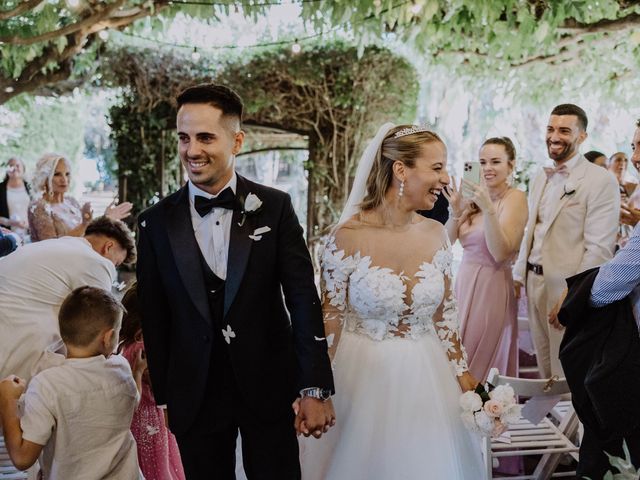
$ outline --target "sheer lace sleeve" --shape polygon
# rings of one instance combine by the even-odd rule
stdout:
[[[347,301],[349,277],[354,268],[352,258],[346,255],[344,250],[339,250],[334,236],[330,236],[324,246],[321,255],[321,291],[323,315],[325,328],[325,333],[329,349],[329,355],[333,361],[344,322],[344,318],[347,308]]]
[[[438,308],[433,318],[434,326],[440,341],[443,345],[445,349],[450,362],[455,369],[457,377],[468,371],[467,358],[466,352],[461,342],[459,331],[459,323],[457,302],[453,295],[451,266],[452,262],[452,254],[450,246],[447,240],[447,244],[435,254],[433,261],[434,266],[444,274],[445,289],[442,303]]]
[[[38,199],[30,204],[28,211],[28,216],[29,226],[33,242],[58,237],[53,216],[51,209],[50,204],[43,199]]]

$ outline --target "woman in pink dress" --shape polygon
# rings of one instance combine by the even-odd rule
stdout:
[[[478,379],[486,379],[490,369],[496,366],[502,374],[513,376],[518,375],[517,303],[511,271],[512,263],[518,252],[528,215],[527,201],[524,193],[510,186],[510,179],[515,163],[515,149],[511,140],[505,137],[486,139],[480,151],[481,181],[479,185],[463,180],[460,193],[453,181],[447,192],[452,214],[446,226],[452,243],[459,239],[464,249],[464,255],[456,278],[455,291],[458,300],[462,341],[467,351],[470,372]]]
[[[164,412],[155,402],[147,370],[142,377],[141,399],[132,419],[131,430],[136,441],[139,465],[146,480],[184,480],[185,476],[176,440],[173,434],[165,427]],[[133,284],[124,296],[122,302],[127,312],[123,318],[120,336],[121,342],[120,348],[123,355],[133,367],[139,351],[144,348],[142,337],[136,284]]]

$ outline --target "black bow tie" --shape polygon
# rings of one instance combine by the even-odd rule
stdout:
[[[232,210],[236,207],[236,199],[233,191],[229,186],[214,198],[207,198],[199,195],[195,195],[194,200],[194,206],[199,215],[203,217],[209,213],[214,208],[224,208]]]

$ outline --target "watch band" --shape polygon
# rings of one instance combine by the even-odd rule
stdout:
[[[331,390],[317,387],[312,387],[303,389],[299,392],[301,397],[309,397],[318,399],[323,401],[327,401],[331,396]]]

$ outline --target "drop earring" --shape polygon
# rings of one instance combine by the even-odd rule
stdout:
[[[398,194],[398,198],[401,198],[404,194],[404,184],[405,186],[404,180],[402,180],[400,185]]]

